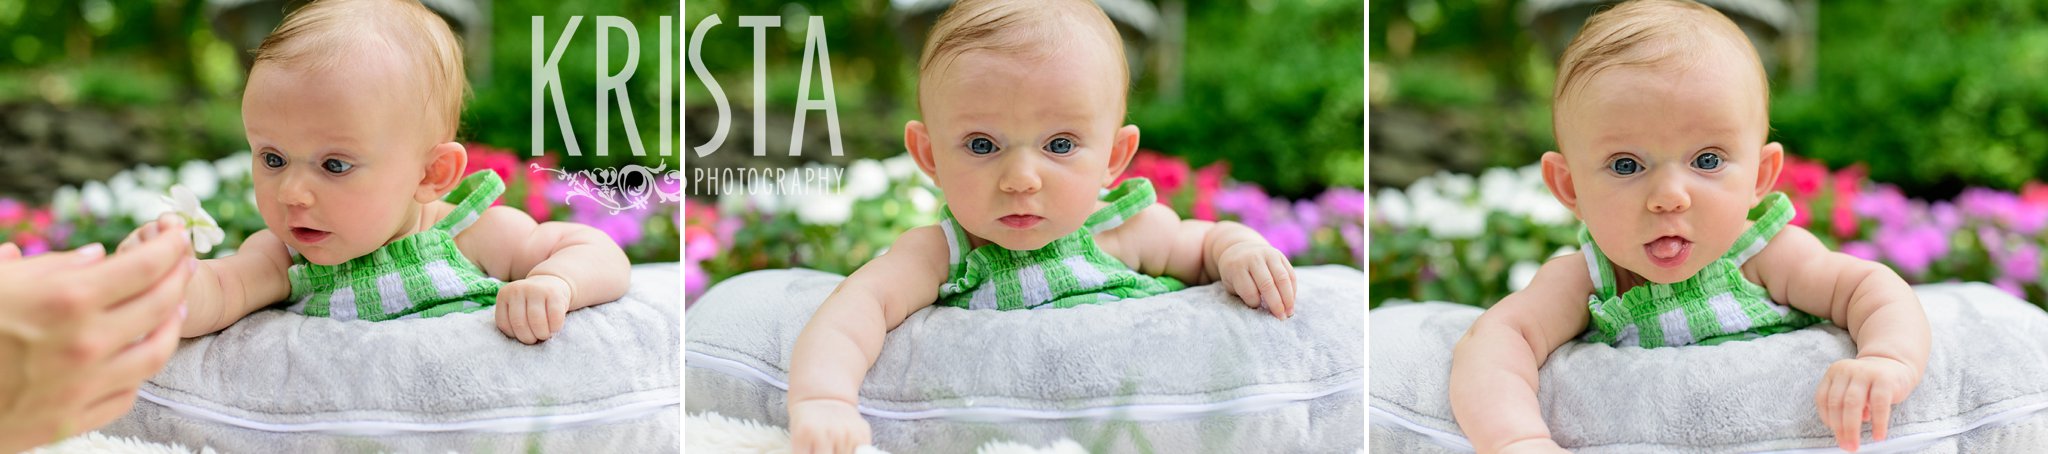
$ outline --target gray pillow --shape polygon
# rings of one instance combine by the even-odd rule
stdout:
[[[1065,436],[1101,452],[1353,452],[1363,447],[1363,276],[1359,270],[1340,266],[1300,267],[1296,318],[1284,322],[1247,307],[1212,284],[1163,295],[1067,309],[995,311],[932,307],[915,312],[886,337],[884,350],[862,385],[860,406],[881,449],[899,452],[966,452],[995,439],[1042,446]],[[786,380],[792,344],[813,312],[844,277],[809,270],[772,270],[742,274],[715,286],[692,305],[685,317],[686,412],[704,412],[786,426]]]
[[[1688,452],[1741,452],[1806,449],[1838,452],[1832,434],[1819,419],[1812,400],[1820,379],[1831,362],[1854,356],[1854,347],[1844,330],[1828,323],[1798,331],[1716,346],[1649,349],[1574,342],[1562,346],[1541,369],[1539,399],[1552,434],[1562,447],[1583,453]],[[1894,408],[1888,441],[1871,443],[1866,429],[1861,452],[2029,452],[2048,446],[2048,350],[2048,313],[1985,284],[1940,284],[1915,287],[1932,325],[1932,351],[1923,382],[1904,403]],[[1452,346],[1482,311],[1448,302],[1386,306],[1372,311],[1371,445],[1376,452],[1452,452],[1472,450],[1450,412],[1447,387]]]
[[[551,340],[529,347],[498,332],[491,311],[385,322],[343,321],[307,317],[275,309],[259,311],[215,335],[185,340],[164,370],[144,385],[133,411],[101,431],[158,442],[212,447],[223,452],[435,451],[500,452],[535,450],[550,452],[673,452],[680,448],[677,333],[681,273],[675,263],[634,266],[629,293],[623,299],[569,313],[563,331]]]

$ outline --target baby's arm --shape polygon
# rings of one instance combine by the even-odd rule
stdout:
[[[1880,264],[1829,250],[1805,229],[1788,225],[1742,268],[1747,278],[1764,286],[1775,300],[1830,320],[1848,331],[1857,348],[1857,358],[1835,361],[1824,375],[1814,401],[1824,423],[1833,430],[1842,449],[1856,450],[1864,421],[1871,421],[1874,440],[1885,440],[1891,406],[1902,402],[1917,386],[1924,372],[1930,349],[1930,328],[1916,294],[1898,274]]]
[[[1227,221],[1182,220],[1169,206],[1155,204],[1098,237],[1098,246],[1134,269],[1144,274],[1170,276],[1192,285],[1221,281],[1226,292],[1238,296],[1248,307],[1263,308],[1278,318],[1292,317],[1294,310],[1296,277],[1289,260],[1255,231],[1239,223]]]
[[[603,232],[585,225],[563,222],[536,223],[529,215],[512,208],[499,206],[485,210],[478,220],[455,239],[463,255],[475,261],[490,276],[507,282],[499,291],[494,311],[500,331],[527,344],[545,341],[561,330],[566,312],[619,299],[627,291],[631,264],[621,248]]]
[[[863,378],[880,354],[884,337],[912,313],[935,303],[938,290],[948,273],[949,255],[944,235],[936,226],[924,226],[903,233],[885,254],[860,267],[831,293],[812,317],[795,343],[789,378],[788,408],[793,452],[852,452],[856,447],[869,443],[870,429],[857,412],[858,392]]]
[[[1541,268],[1526,289],[1510,294],[1481,315],[1454,348],[1450,384],[1450,397],[1456,421],[1479,453],[1561,451],[1545,425],[1537,397],[1539,368],[1556,348],[1583,332],[1589,320],[1587,300],[1593,290],[1583,255],[1572,254],[1552,259]]]
[[[261,230],[249,236],[234,255],[223,258],[198,261],[186,289],[186,317],[180,329],[180,336],[188,338],[202,336],[222,330],[254,311],[287,298],[290,288],[286,273],[291,259],[282,242],[268,230]],[[160,231],[183,221],[174,214],[166,214],[157,221],[139,228],[116,249],[124,250],[140,242],[153,240]]]

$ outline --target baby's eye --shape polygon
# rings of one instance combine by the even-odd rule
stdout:
[[[1693,163],[1694,166],[1703,170],[1717,170],[1722,163],[1722,158],[1716,153],[1702,153],[1696,157]]]
[[[993,141],[984,137],[976,137],[969,140],[968,145],[968,149],[973,153],[977,155],[984,155],[996,152],[997,148]]]
[[[1060,138],[1055,138],[1046,145],[1045,150],[1057,154],[1067,154],[1071,152],[1075,146],[1072,140],[1067,138],[1062,137]]]
[[[1635,159],[1623,157],[1610,162],[1610,170],[1620,175],[1631,175],[1641,171],[1641,166]]]
[[[266,168],[276,169],[284,167],[286,163],[284,158],[275,153],[270,153],[266,152],[261,154],[261,158]]]
[[[353,168],[353,165],[337,159],[328,159],[322,162],[322,167],[327,171],[333,174],[340,174],[345,173]]]

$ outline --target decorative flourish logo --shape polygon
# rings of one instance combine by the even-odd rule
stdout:
[[[572,206],[576,198],[581,197],[606,208],[614,215],[622,211],[646,209],[653,197],[655,203],[679,203],[682,191],[680,169],[667,169],[667,162],[662,162],[658,167],[650,168],[635,164],[630,164],[618,169],[608,168],[597,168],[571,171],[540,166],[537,162],[529,164],[530,172],[546,171],[555,174],[554,178],[566,182],[568,189],[563,202]],[[664,186],[678,188],[675,192],[663,191]],[[657,184],[657,180],[668,184]]]

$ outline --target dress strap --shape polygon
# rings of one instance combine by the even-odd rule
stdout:
[[[1157,202],[1153,186],[1147,178],[1137,177],[1125,180],[1102,196],[1102,200],[1108,202],[1107,206],[1090,215],[1084,223],[1084,227],[1093,235],[1118,227],[1126,220],[1136,215]]]
[[[1592,238],[1588,229],[1583,226],[1579,229],[1582,256],[1586,260],[1590,278],[1594,286],[1594,295],[1609,295],[1614,294],[1617,288],[1612,268],[1612,262],[1608,260]]]
[[[1771,192],[1756,206],[1751,208],[1748,217],[1755,223],[1738,238],[1724,257],[1732,258],[1738,267],[1761,251],[1783,228],[1795,214],[1795,209],[1783,192]]]
[[[483,211],[492,205],[505,191],[505,183],[495,172],[488,170],[480,170],[465,177],[456,189],[442,199],[457,205],[448,215],[434,225],[434,229],[447,231],[452,235],[458,234],[475,222]]]

